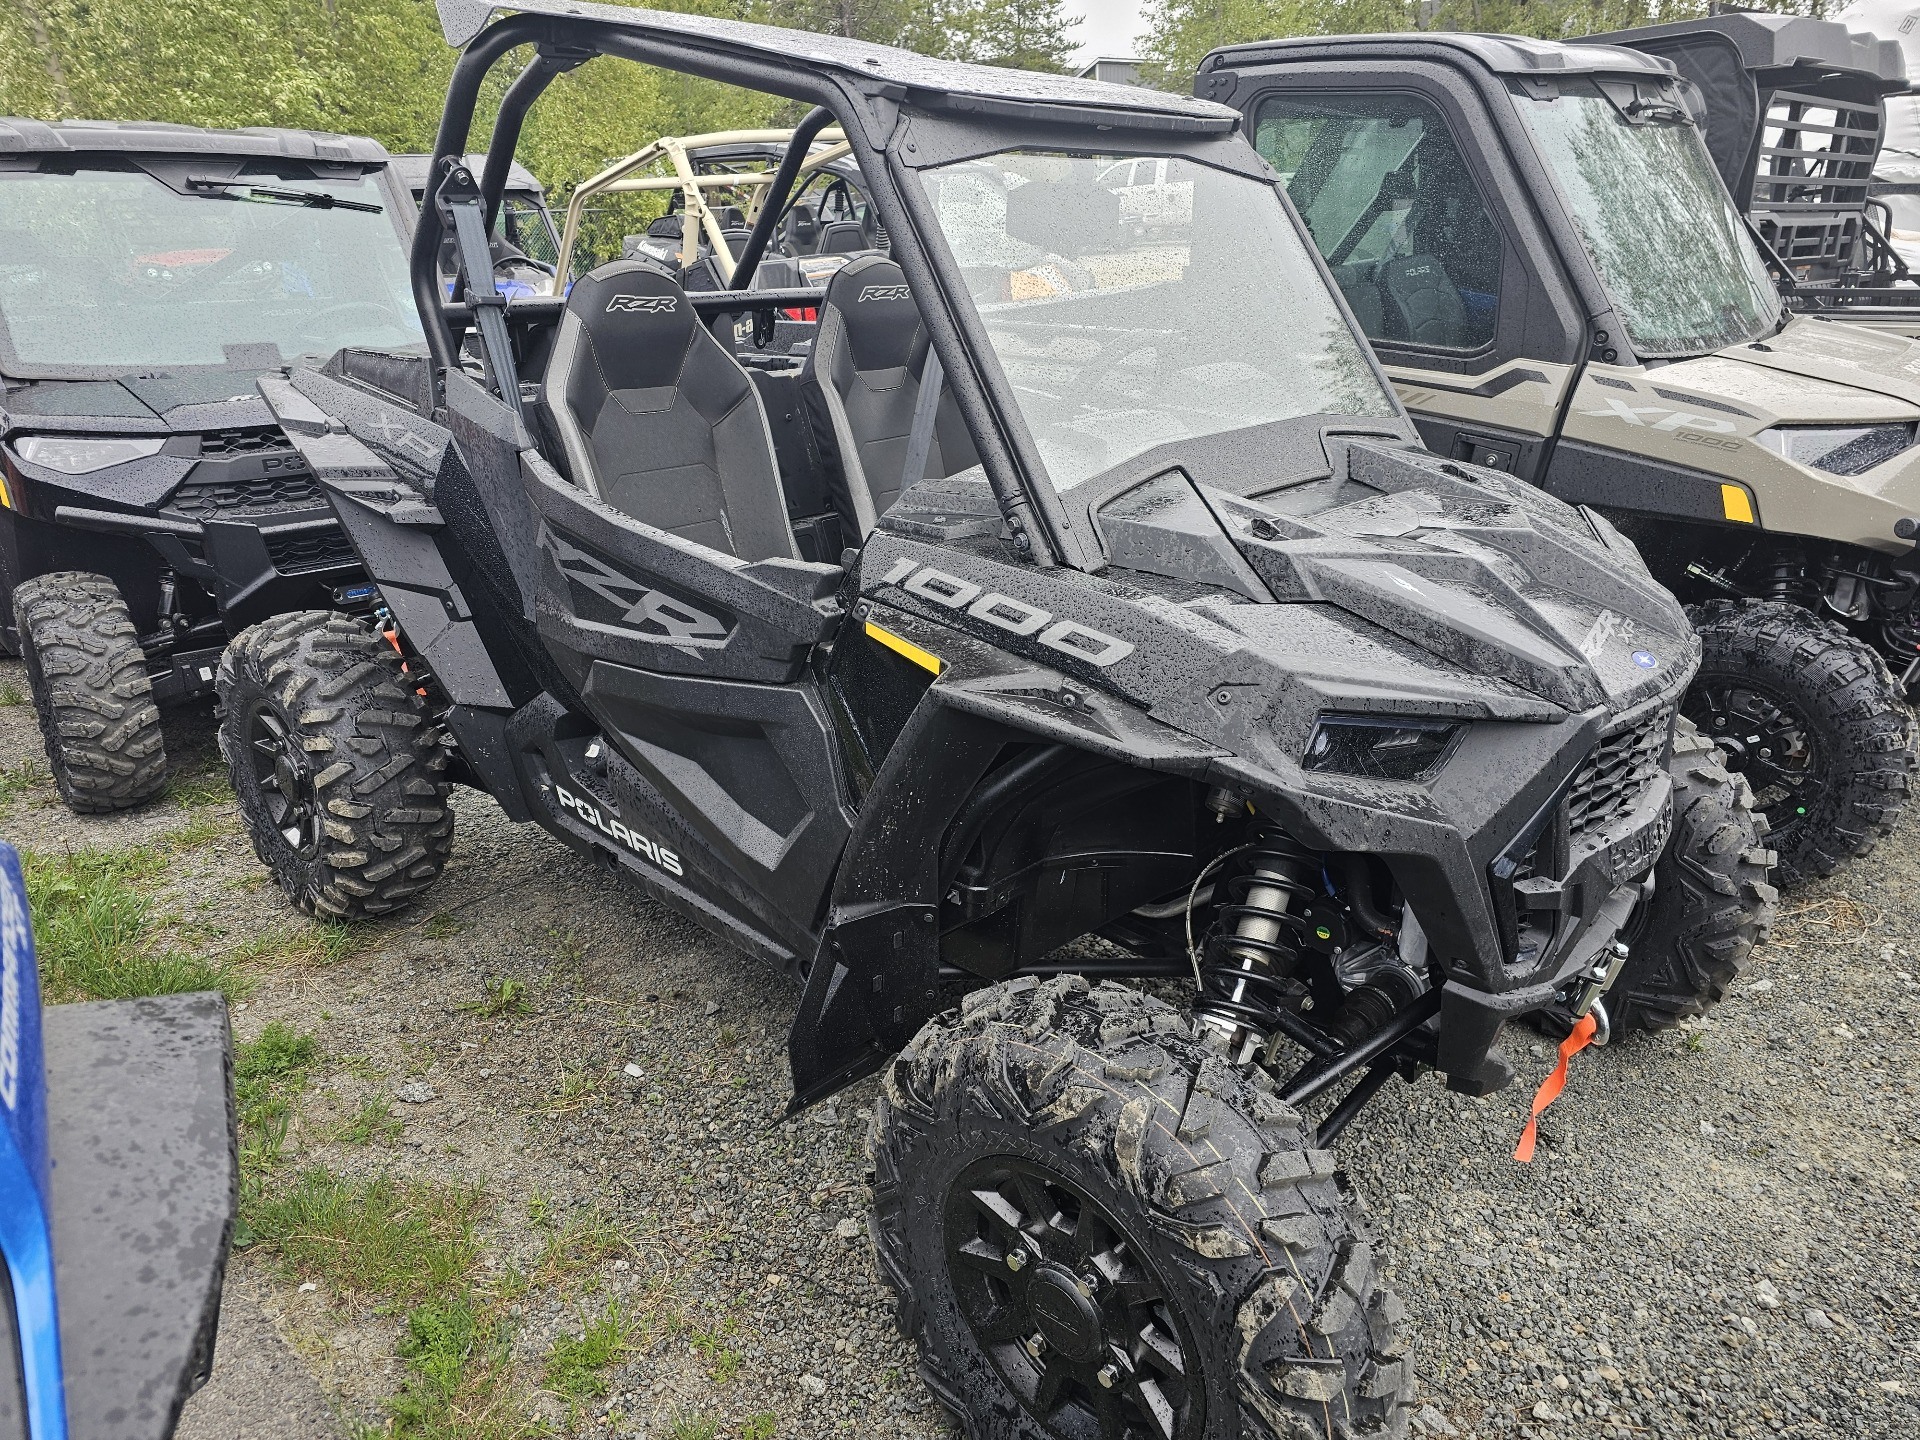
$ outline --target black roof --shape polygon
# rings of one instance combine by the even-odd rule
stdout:
[[[1903,90],[1907,83],[1906,65],[1900,42],[1849,30],[1844,23],[1801,16],[1738,12],[1729,12],[1691,20],[1635,28],[1592,37],[1603,43],[1631,45],[1670,41],[1680,43],[1702,35],[1720,35],[1736,47],[1743,67],[1749,70],[1781,69],[1803,66],[1854,71]]]
[[[392,168],[400,180],[417,198],[424,193],[431,155],[418,153],[402,153],[391,156]],[[544,189],[536,177],[517,161],[513,161],[510,166],[506,183],[507,192],[534,192],[544,198]],[[477,176],[483,171],[486,160],[485,154],[471,153],[465,158],[468,168]]]
[[[134,154],[184,153],[242,157],[284,158],[335,163],[384,164],[389,153],[378,142],[362,137],[264,127],[233,130],[220,130],[156,122],[77,120],[50,122],[14,117],[0,117],[0,154],[36,154],[70,152],[108,152]]]
[[[1238,123],[1237,111],[1187,96],[1065,76],[948,61],[869,42],[700,15],[655,11],[571,0],[521,0],[496,6],[489,0],[437,0],[447,42],[463,47],[497,14],[517,13],[592,23],[687,44],[710,43],[716,50],[747,56],[783,67],[835,72],[869,88],[888,84],[927,96],[967,97],[1025,105],[1055,104],[1210,122],[1224,130]]]
[[[1428,32],[1391,32],[1377,35],[1307,36],[1256,42],[1220,48],[1210,54],[1202,69],[1224,69],[1286,58],[1304,51],[1363,49],[1385,54],[1403,54],[1436,49],[1456,51],[1496,73],[1517,75],[1594,74],[1668,76],[1674,73],[1669,62],[1638,51],[1602,44],[1569,43],[1518,36]]]

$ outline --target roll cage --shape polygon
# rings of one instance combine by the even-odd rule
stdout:
[[[687,137],[662,137],[578,184],[570,197],[561,237],[555,290],[562,294],[572,274],[572,260],[587,203],[600,195],[665,192],[678,195],[682,220],[680,263],[691,264],[703,239],[712,248],[723,281],[731,283],[738,262],[717,214],[706,198],[712,190],[749,190],[752,196],[745,215],[751,225],[765,208],[778,170],[700,171],[701,152],[720,147],[792,147],[793,129],[761,129],[719,132]],[[798,186],[851,152],[838,128],[826,128],[815,139],[825,147],[804,155],[793,175]],[[663,166],[672,173],[644,173]]]
[[[1105,564],[1085,518],[1074,519],[1050,485],[927,197],[913,171],[1022,145],[1084,150],[1123,142],[1144,152],[1192,155],[1224,168],[1257,172],[1260,162],[1245,145],[1221,146],[1240,125],[1237,113],[1208,101],[1030,72],[992,72],[833,36],[817,36],[808,52],[794,53],[791,32],[737,21],[558,0],[525,0],[504,14],[483,0],[438,0],[443,32],[463,53],[451,77],[411,256],[411,281],[434,365],[432,408],[443,404],[444,372],[460,368],[465,334],[473,332],[489,387],[517,411],[521,402],[508,332],[506,299],[494,287],[485,252],[526,114],[553,79],[598,55],[613,56],[777,95],[816,106],[796,129],[724,292],[694,298],[706,318],[819,302],[821,291],[747,291],[790,189],[822,132],[836,123],[922,312],[932,345],[1017,548],[1041,565],[1097,570]],[[473,176],[464,159],[484,78],[511,51],[526,46],[536,54],[503,94],[480,176]],[[450,300],[443,295],[435,270],[442,237],[454,233],[461,277]]]

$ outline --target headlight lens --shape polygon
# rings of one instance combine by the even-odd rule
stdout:
[[[1829,473],[1846,476],[1858,475],[1900,454],[1915,444],[1915,423],[1907,422],[1841,427],[1810,427],[1774,426],[1754,436],[1758,444],[1790,460]]]
[[[23,460],[70,475],[87,473],[159,453],[165,443],[163,438],[75,438],[40,436],[29,436],[16,441],[15,449]]]
[[[1450,720],[1349,715],[1328,713],[1320,715],[1307,746],[1302,766],[1309,771],[1332,772],[1393,781],[1414,781],[1428,778],[1442,766],[1465,727],[1463,723]]]

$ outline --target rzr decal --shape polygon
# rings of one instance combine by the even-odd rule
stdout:
[[[616,294],[610,298],[606,307],[606,312],[670,313],[678,308],[677,296],[647,296]]]
[[[855,303],[862,303],[870,301],[892,301],[910,299],[910,290],[906,284],[897,285],[870,285],[863,288]]]
[[[1583,638],[1579,647],[1581,655],[1590,662],[1598,662],[1611,641],[1616,639],[1625,644],[1633,644],[1636,627],[1634,620],[1607,609],[1602,609]]]
[[[670,595],[619,573],[596,557],[556,536],[549,536],[556,562],[566,579],[600,597],[622,613],[618,623],[633,627],[642,639],[657,640],[696,658],[700,650],[724,647],[729,627],[720,619]]]
[[[597,804],[574,793],[564,786],[555,784],[556,799],[562,808],[570,811],[584,822],[665,872],[676,877],[685,875],[679,856],[655,841],[631,829],[617,818],[609,818]]]
[[[1069,620],[1057,619],[1050,612],[930,567],[920,567],[912,560],[902,558],[883,580],[952,610],[958,610],[1019,637],[1029,637],[1058,652],[1097,667],[1106,668],[1134,652],[1135,645]]]

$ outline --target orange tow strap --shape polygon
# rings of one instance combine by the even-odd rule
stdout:
[[[1572,1057],[1588,1046],[1597,1030],[1597,1018],[1591,1012],[1578,1021],[1574,1028],[1558,1047],[1558,1062],[1541,1084],[1532,1102],[1532,1114],[1515,1149],[1514,1159],[1521,1163],[1530,1163],[1533,1159],[1537,1138],[1537,1121],[1539,1116],[1564,1090],[1568,1077],[1569,1063]]]

